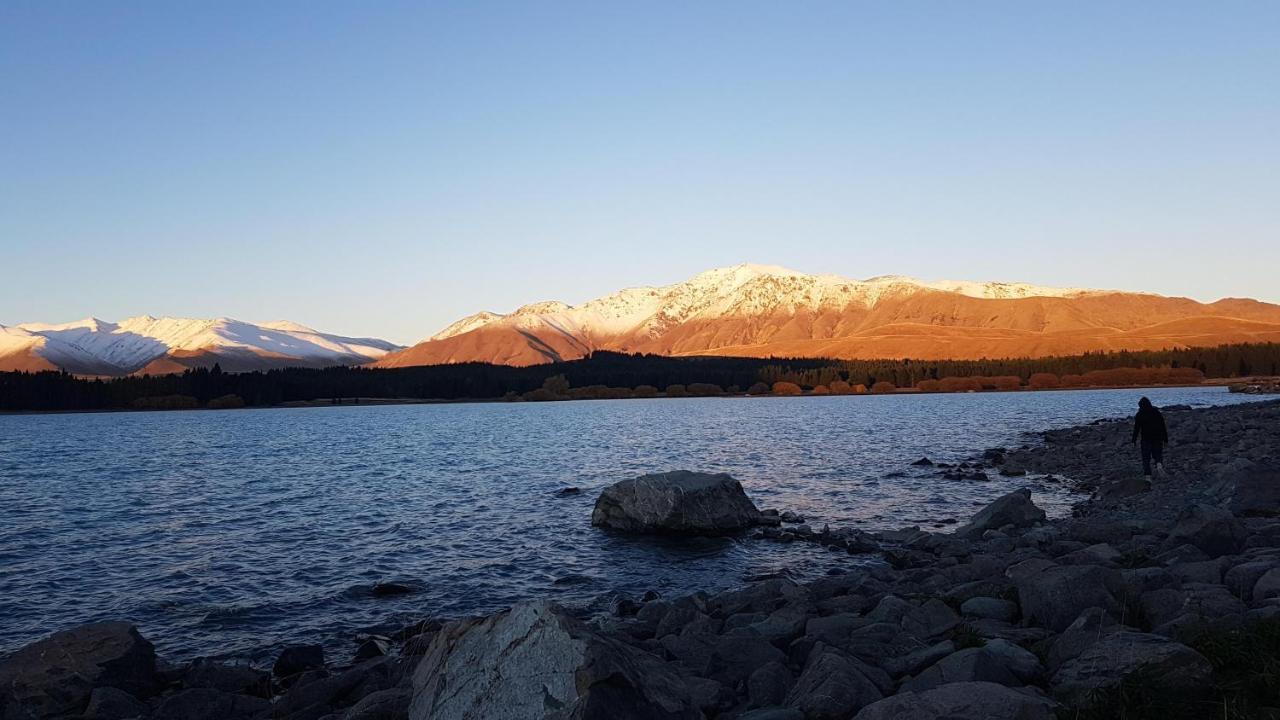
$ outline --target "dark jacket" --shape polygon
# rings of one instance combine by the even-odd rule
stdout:
[[[1140,408],[1135,417],[1132,439],[1136,441],[1140,435],[1144,443],[1151,444],[1168,444],[1168,435],[1166,425],[1163,417],[1159,410],[1143,397],[1139,404]]]

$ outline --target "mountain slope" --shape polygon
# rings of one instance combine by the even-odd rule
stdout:
[[[1252,341],[1280,341],[1280,306],[1230,298],[1206,305],[1186,298],[1078,288],[1050,288],[1021,283],[925,282],[902,276],[882,276],[859,281],[831,275],[809,275],[773,266],[742,265],[708,271],[673,286],[626,289],[573,307],[552,301],[527,305],[507,315],[481,313],[462,319],[423,342],[371,363],[379,368],[474,361],[524,365],[581,357],[597,349],[670,355],[716,355],[869,358],[967,359],[1077,354],[1090,351],[1159,348]]]
[[[318,367],[368,362],[400,348],[390,342],[369,338],[350,338],[323,333],[286,321],[256,324],[224,318],[199,319],[141,316],[114,323],[91,318],[64,324],[27,323],[12,327],[0,327],[0,370],[61,369],[78,374],[115,376],[136,373],[158,374],[181,371],[191,367],[208,367],[218,363],[226,371],[244,371],[290,366]]]

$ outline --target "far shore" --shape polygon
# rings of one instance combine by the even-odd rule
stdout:
[[[367,406],[514,403],[545,403],[605,400],[726,399],[819,398],[860,396],[867,397],[902,395],[946,395],[1109,390],[1140,390],[1166,388],[1212,387],[1226,387],[1250,384],[1274,385],[1280,382],[1280,378],[1264,377],[1245,378],[1210,378],[1198,383],[1072,386],[1068,387],[1027,387],[996,389],[949,391],[925,391],[915,387],[895,389],[889,392],[823,393],[778,394],[774,393],[752,394],[744,392],[709,395],[683,395],[671,396],[661,393],[651,396],[613,397],[567,397],[543,400],[512,399],[503,397],[487,398],[393,398],[371,397],[319,398],[309,400],[294,400],[272,405],[248,405],[232,408],[191,407],[187,408],[134,408],[130,407],[69,410],[42,410],[0,411],[0,415],[35,415],[101,413],[162,412],[223,412],[237,410],[262,410],[296,408],[326,408]]]

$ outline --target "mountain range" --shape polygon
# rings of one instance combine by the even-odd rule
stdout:
[[[0,329],[0,370],[60,369],[83,375],[161,374],[217,364],[231,372],[294,366],[370,365],[374,367],[399,367],[476,361],[521,366],[583,357],[597,350],[681,356],[816,357],[844,359],[968,359],[1073,355],[1094,351],[1145,350],[1251,342],[1280,342],[1280,306],[1247,299],[1224,299],[1210,303],[1146,293],[1078,288],[1054,288],[1021,283],[950,281],[927,282],[904,276],[880,276],[858,281],[833,275],[811,275],[769,265],[739,265],[705,272],[669,286],[628,288],[575,306],[555,301],[536,302],[507,314],[480,312],[458,320],[408,349],[380,339],[333,336],[290,322],[249,323],[226,318],[198,319],[141,316],[114,323],[91,318],[66,324],[28,323]]]
[[[1280,342],[1280,306],[1247,299],[1225,299],[1210,303],[1155,294],[1079,288],[1053,288],[1020,283],[951,281],[927,282],[904,276],[882,276],[858,281],[833,275],[810,275],[775,266],[741,265],[707,271],[674,286],[630,288],[575,306],[553,301],[532,303],[507,314],[483,312],[463,318],[414,346],[388,354],[370,364],[379,368],[478,361],[519,366],[579,358],[597,350],[684,356],[817,357],[852,359],[967,359],[1071,355],[1094,351],[1143,350],[1249,342]]]
[[[64,324],[27,323],[11,327],[0,326],[0,370],[36,370],[59,369],[78,374],[111,376],[174,373],[193,367],[209,367],[217,363],[223,370],[234,372],[292,366],[319,367],[368,363],[402,347],[392,343],[372,338],[350,338],[324,333],[287,321],[256,324],[226,318],[198,319],[140,316],[114,323],[92,318]]]

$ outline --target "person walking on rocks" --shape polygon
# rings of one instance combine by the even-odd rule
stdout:
[[[1167,428],[1162,414],[1150,401],[1147,397],[1142,397],[1139,402],[1139,409],[1135,417],[1131,443],[1136,444],[1141,438],[1141,454],[1144,475],[1149,482],[1152,476],[1152,461],[1154,461],[1156,474],[1162,478],[1166,476],[1163,461],[1163,447],[1168,441]]]

